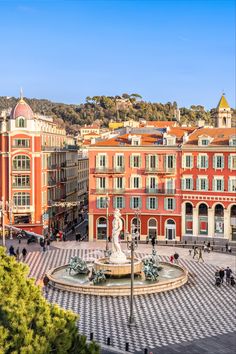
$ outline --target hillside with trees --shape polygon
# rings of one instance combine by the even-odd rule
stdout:
[[[101,127],[107,127],[110,121],[122,121],[130,119],[138,120],[142,118],[146,120],[171,120],[176,119],[177,107],[177,102],[157,103],[146,102],[142,98],[142,96],[136,93],[132,94],[125,93],[120,96],[100,96],[86,97],[86,102],[79,104],[73,104],[55,103],[46,99],[31,99],[25,98],[35,113],[45,114],[53,117],[54,121],[61,126],[65,127],[69,133],[76,133],[79,127],[86,124],[98,123]],[[181,120],[181,124],[196,124],[199,119],[203,119],[208,124],[213,124],[213,115],[215,110],[206,111],[202,105],[193,105],[189,108],[183,107],[180,108]],[[0,112],[5,109],[12,107],[16,104],[18,98],[10,97],[0,97]]]

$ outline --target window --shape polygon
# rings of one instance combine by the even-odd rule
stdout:
[[[228,168],[232,170],[235,170],[236,168],[236,155],[232,155],[232,154],[228,156]]]
[[[193,179],[190,177],[186,178],[185,177],[182,181],[182,189],[185,190],[193,190]]]
[[[187,168],[192,168],[193,166],[193,156],[191,155],[185,155],[184,158],[185,156],[184,166],[182,167]]]
[[[132,188],[136,188],[137,189],[141,187],[141,182],[140,177],[133,177],[133,184]]]
[[[26,126],[26,119],[22,117],[18,117],[16,120],[16,127],[19,128],[25,128]]]
[[[156,155],[146,155],[146,168],[149,170],[156,170],[158,166],[158,156]]]
[[[13,170],[30,170],[30,158],[28,156],[24,155],[18,155],[14,157],[13,162]]]
[[[17,192],[19,193],[15,193],[13,197],[15,207],[16,206],[30,206],[30,195],[29,193],[21,192]]]
[[[106,187],[106,179],[105,177],[101,177],[97,179],[97,188],[100,189],[105,189]]]
[[[175,199],[173,198],[165,198],[164,204],[165,206],[165,210],[174,210],[175,208]]]
[[[167,193],[173,193],[175,184],[175,180],[171,178],[167,178],[169,179],[166,179],[166,189]]]
[[[175,156],[173,155],[167,155],[166,158],[166,165],[167,169],[171,169],[175,168]]]
[[[99,209],[103,209],[107,207],[107,198],[105,197],[98,197],[97,200],[97,208]]]
[[[236,177],[232,177],[234,178],[229,178],[228,183],[228,188],[229,192],[236,192]]]
[[[124,203],[124,197],[120,196],[118,196],[114,198],[114,208],[116,208],[120,209],[124,208],[125,204]]]
[[[141,140],[140,137],[132,137],[131,140],[131,145],[136,146],[140,145]]]
[[[116,155],[116,166],[114,167],[120,168],[124,167],[124,156],[122,155]]]
[[[14,139],[13,142],[13,147],[16,148],[18,147],[23,148],[28,148],[30,145],[30,140],[28,139]]]
[[[204,191],[208,190],[208,179],[205,177],[199,177],[197,180],[197,190],[201,190]]]
[[[210,145],[209,144],[209,140],[207,139],[202,139],[201,141],[201,145],[204,146]]]
[[[198,155],[198,168],[204,168],[204,169],[208,168],[208,156],[204,154],[205,155]]]
[[[149,197],[147,200],[147,209],[153,210],[157,209],[157,198],[155,197]]]
[[[152,189],[156,189],[157,187],[157,181],[155,177],[150,177],[149,180],[149,188]]]
[[[213,190],[216,191],[224,191],[224,180],[220,178],[214,178],[213,183]]]
[[[223,169],[224,167],[224,156],[222,155],[215,155],[213,159],[213,167],[216,169]]]
[[[136,155],[132,154],[130,158],[130,166],[134,168],[140,168],[141,164],[141,157],[140,155]]]
[[[130,207],[133,209],[141,208],[141,198],[139,197],[131,197],[130,202],[130,204],[131,202]]]
[[[123,189],[124,187],[124,178],[122,177],[118,177],[115,179],[116,183],[115,181],[116,185],[116,188],[119,189]]]
[[[232,136],[229,140],[229,145],[232,146],[236,146],[236,137],[234,136]]]
[[[99,168],[103,168],[107,166],[107,158],[106,154],[99,154],[97,157],[96,166]]]
[[[12,183],[13,187],[22,188],[30,187],[30,176],[28,175],[22,175],[18,176],[13,176]]]

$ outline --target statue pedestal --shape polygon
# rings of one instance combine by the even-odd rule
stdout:
[[[110,263],[116,264],[120,264],[127,263],[127,259],[125,254],[122,252],[113,252],[109,258]]]

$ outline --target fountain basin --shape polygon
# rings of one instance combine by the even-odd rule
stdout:
[[[116,277],[120,277],[131,274],[131,262],[130,258],[127,258],[127,262],[125,263],[118,264],[114,263],[109,263],[109,259],[108,257],[106,258],[101,258],[94,261],[94,266],[97,272],[99,269],[104,271],[106,275],[110,275]],[[134,258],[134,274],[141,274],[142,270],[142,261],[136,258]]]
[[[66,270],[67,265],[63,265],[63,266],[52,269],[47,272],[47,275],[50,281],[48,286],[58,289],[78,293],[102,296],[123,296],[130,295],[130,275],[123,278],[112,279],[112,278],[107,279],[106,282],[96,285],[89,281],[89,276],[83,275],[71,276]],[[160,262],[160,264],[163,268],[159,273],[158,280],[154,282],[148,281],[136,276],[134,282],[134,295],[140,295],[156,293],[171,290],[179,287],[185,284],[188,279],[188,271],[180,266],[164,262]]]

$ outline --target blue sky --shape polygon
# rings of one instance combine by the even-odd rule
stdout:
[[[57,102],[74,103],[82,103],[86,96],[103,95],[112,95],[135,92],[141,94],[145,100],[156,102],[176,101],[181,106],[189,106],[193,104],[201,104],[209,108],[216,106],[223,90],[231,106],[235,106],[235,2],[231,0],[128,0],[102,0],[26,1],[0,0],[0,46],[1,50],[0,61],[0,95],[9,96],[18,96],[21,85],[26,97],[47,98]]]

